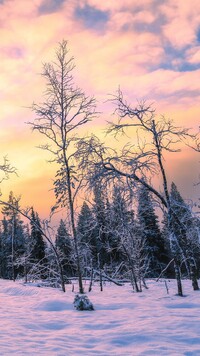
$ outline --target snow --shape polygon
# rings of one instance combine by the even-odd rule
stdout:
[[[72,286],[68,284],[66,294],[57,289],[49,288],[40,288],[36,285],[24,285],[22,281],[16,281],[0,280],[0,355],[42,355],[49,356],[53,355],[60,356],[83,355],[87,356],[94,355],[108,356],[149,355],[200,355],[200,292],[192,290],[190,281],[183,281],[185,297],[177,297],[175,281],[167,281],[169,292],[168,295],[164,281],[157,282],[153,280],[147,281],[149,289],[139,293],[133,293],[130,283],[121,287],[108,283],[104,287],[104,291],[100,292],[98,284],[94,286],[92,292],[87,294],[94,306],[95,311],[78,311],[74,309],[73,304],[75,295],[78,291],[75,284],[75,293],[72,292]],[[85,285],[86,291],[89,286]]]

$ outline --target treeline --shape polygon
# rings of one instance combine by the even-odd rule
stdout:
[[[163,276],[174,278],[174,271],[173,266],[170,262],[173,258],[169,244],[167,218],[164,213],[160,223],[155,208],[155,203],[151,194],[145,187],[141,186],[132,194],[121,185],[115,185],[107,190],[102,188],[101,184],[97,184],[93,191],[91,202],[84,202],[77,217],[76,226],[80,265],[83,277],[90,278],[93,272],[115,279],[126,279],[131,281],[133,288],[139,291],[146,278],[158,278],[164,269]],[[20,198],[16,198],[11,191],[8,202],[9,205],[2,208],[3,219],[1,223],[0,242],[0,277],[10,279],[23,278],[27,281],[43,280],[58,287],[61,283],[59,271],[55,259],[55,254],[48,242],[44,238],[40,230],[41,222],[37,213],[32,208],[30,213],[31,221],[27,225],[21,220],[19,212],[20,208]],[[199,238],[200,222],[192,213],[190,208],[182,198],[175,184],[172,182],[170,196],[171,204],[180,224],[175,227],[179,245],[182,275],[190,279],[195,270],[199,279],[200,263],[200,247]],[[65,283],[71,278],[77,277],[76,255],[74,241],[71,235],[69,224],[61,220],[57,229],[53,243],[58,254],[62,267]]]

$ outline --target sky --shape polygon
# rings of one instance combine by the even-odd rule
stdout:
[[[74,56],[76,65],[74,74],[76,82],[88,95],[93,95],[97,98],[99,111],[106,111],[92,124],[96,133],[102,135],[102,131],[105,127],[105,121],[114,109],[103,104],[111,93],[115,93],[119,85],[130,103],[134,103],[138,100],[145,99],[156,107],[158,115],[162,114],[174,120],[176,124],[186,126],[198,131],[199,126],[200,104],[200,2],[196,0],[139,0],[109,0],[105,1],[87,0],[0,0],[0,110],[0,144],[1,160],[5,154],[17,169],[18,175],[0,184],[3,197],[7,198],[11,190],[17,195],[22,195],[21,204],[29,206],[33,205],[43,218],[47,216],[53,201],[52,185],[55,171],[53,166],[47,163],[48,156],[36,147],[43,143],[43,138],[31,132],[30,127],[25,123],[34,119],[33,114],[29,108],[33,102],[41,102],[45,85],[41,76],[42,63],[52,61],[57,44],[64,39],[68,41],[70,55]],[[171,156],[166,164],[169,180],[175,181],[184,198],[195,200],[199,195],[199,186],[195,186],[199,175],[199,154],[186,148],[181,153]]]

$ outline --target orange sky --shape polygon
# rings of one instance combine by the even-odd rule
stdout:
[[[43,138],[33,134],[25,123],[33,119],[33,115],[28,108],[32,103],[40,101],[44,84],[39,74],[42,69],[42,62],[52,61],[56,44],[63,39],[68,40],[71,55],[75,56],[76,68],[74,74],[78,85],[88,94],[94,95],[98,101],[98,109],[102,110],[108,93],[114,93],[120,85],[130,102],[135,103],[137,99],[145,99],[154,102],[158,112],[174,119],[178,125],[184,125],[198,130],[200,113],[200,2],[196,0],[123,0],[111,0],[104,1],[94,0],[0,0],[0,56],[1,60],[0,91],[1,108],[0,123],[0,147],[1,157],[7,155],[11,162],[18,170],[18,176],[2,183],[1,188],[4,197],[7,198],[10,190],[17,194],[22,194],[22,204],[33,205],[43,218],[47,216],[53,199],[52,184],[55,169],[46,163],[47,155],[35,147],[42,143]],[[198,180],[199,170],[199,155],[187,149],[166,162],[169,179],[174,180],[184,197],[193,199],[199,196],[199,188],[192,185]],[[112,108],[107,105],[104,113],[95,123],[95,133],[104,128],[108,113],[112,113]]]

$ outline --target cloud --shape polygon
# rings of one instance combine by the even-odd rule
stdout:
[[[55,59],[54,54],[57,43],[66,38],[69,42],[70,56],[74,55],[76,67],[74,72],[75,82],[89,95],[94,95],[99,101],[98,105],[104,113],[95,123],[95,133],[101,128],[113,108],[107,102],[105,110],[104,101],[108,98],[107,94],[114,93],[119,85],[131,103],[141,98],[155,102],[159,112],[164,112],[175,118],[177,122],[197,126],[200,113],[199,103],[200,99],[199,71],[200,53],[200,6],[199,1],[167,0],[143,0],[139,2],[135,0],[118,1],[114,0],[101,1],[97,0],[36,0],[32,1],[22,0],[7,0],[0,4],[0,29],[1,41],[0,45],[1,67],[0,87],[1,113],[0,121],[1,129],[0,147],[2,154],[8,153],[14,163],[19,167],[21,180],[17,187],[23,190],[23,184],[26,185],[26,194],[28,194],[28,185],[32,185],[38,200],[41,193],[39,182],[46,179],[44,175],[45,158],[33,147],[41,143],[41,137],[31,136],[25,123],[33,118],[31,111],[25,107],[30,106],[33,101],[38,102],[44,100],[43,94],[45,83],[39,74],[42,70],[42,63],[51,61]],[[29,172],[38,173],[31,182]],[[10,182],[6,182],[9,190]],[[45,184],[41,183],[44,190]],[[52,172],[48,173],[49,178]],[[36,193],[37,188],[40,193]]]
[[[65,0],[43,0],[39,7],[38,8],[38,12],[40,15],[51,14],[51,13],[59,11],[62,7],[63,3],[64,5]]]
[[[16,46],[12,46],[10,47],[4,47],[0,49],[1,53],[6,57],[8,57],[14,59],[14,60],[19,59],[24,57],[24,52],[22,48]]]
[[[153,6],[157,6],[157,1],[159,4],[159,0],[140,0],[139,2],[136,0],[130,0],[118,1],[114,0],[102,1],[101,2],[97,0],[85,0],[85,3],[96,8],[102,10],[100,11],[105,11],[118,12],[126,10],[135,12],[139,11],[143,9],[150,9],[155,7]]]
[[[196,195],[198,198],[198,192],[199,188],[195,184],[198,180],[199,173],[198,154],[193,152],[186,148],[179,153],[171,154],[168,158],[166,162],[166,169],[168,173],[168,178],[170,182],[174,181],[180,188],[180,190],[184,199],[189,199],[193,198],[195,200]],[[187,183],[190,182],[190,184]]]
[[[187,51],[187,59],[188,63],[195,64],[199,65],[200,61],[200,47],[198,46],[196,46],[192,48]]]
[[[160,7],[160,11],[162,12],[166,19],[166,23],[163,27],[163,34],[166,39],[175,47],[179,48],[183,48],[186,46],[190,46],[196,41],[197,37],[197,30],[199,26],[200,16],[200,3],[195,0],[191,5],[191,2],[178,0],[175,3],[173,0],[169,0],[164,2]]]
[[[181,99],[182,103],[184,99],[189,99],[190,105],[194,105],[194,100],[200,96],[200,91],[199,82],[198,78],[200,74],[200,70],[198,72],[183,72],[179,73],[175,71],[171,70],[166,70],[160,69],[140,76],[137,81],[137,85],[136,89],[132,90],[133,95],[137,93],[139,98],[142,97],[152,100],[160,101],[159,100],[167,99],[169,107],[174,104],[174,101],[177,102]],[[128,87],[129,92],[130,94],[131,90],[132,84]]]
[[[75,18],[76,19],[83,22],[85,27],[88,28],[94,29],[97,28],[102,29],[107,23],[109,19],[109,12],[107,11],[102,11],[91,6],[86,4],[85,6],[80,6],[76,7],[75,12],[74,10]]]

